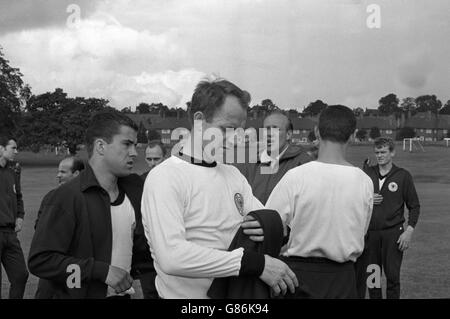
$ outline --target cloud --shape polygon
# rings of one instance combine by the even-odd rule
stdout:
[[[66,11],[70,4],[74,4],[78,5],[81,11],[81,16],[87,16],[94,12],[99,2],[96,0],[2,0],[0,3],[0,34],[38,28],[43,28],[60,26],[65,24],[70,14]]]
[[[31,85],[33,92],[37,94],[60,87],[73,96],[99,97],[109,99],[112,105],[116,107],[134,106],[141,102],[162,102],[170,106],[184,106],[198,80],[202,77],[203,73],[192,68],[183,68],[182,63],[186,54],[184,49],[176,44],[177,33],[172,30],[158,34],[153,34],[146,30],[139,31],[123,26],[114,19],[104,14],[96,14],[89,19],[85,19],[75,28],[48,28],[10,33],[0,38],[0,42],[4,44],[6,55],[14,65],[19,65],[25,80]]]
[[[427,85],[428,79],[433,71],[433,64],[430,58],[430,55],[425,51],[412,51],[405,54],[401,61],[403,61],[398,70],[398,77],[401,83],[405,86],[412,89],[419,89],[423,88]]]

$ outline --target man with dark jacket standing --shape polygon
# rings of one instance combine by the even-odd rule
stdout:
[[[299,146],[290,144],[293,131],[293,126],[289,118],[280,111],[274,111],[265,118],[263,126],[267,131],[267,148],[261,152],[256,163],[237,164],[236,166],[247,179],[252,188],[253,194],[257,198],[265,205],[272,191],[284,175],[292,168],[299,166],[312,160],[305,149]]]
[[[137,126],[127,117],[117,112],[104,112],[94,115],[86,132],[86,144],[89,156],[89,164],[77,177],[56,189],[42,208],[42,213],[32,242],[28,261],[30,272],[51,282],[55,298],[130,298],[133,279],[130,274],[134,267],[136,259],[142,259],[142,255],[149,254],[149,248],[144,237],[140,210],[143,182],[139,176],[131,173],[136,156]]]
[[[366,239],[365,248],[356,265],[357,272],[358,292],[360,299],[365,297],[367,279],[368,275],[368,266],[375,264],[384,270],[387,280],[386,295],[387,299],[398,299],[400,295],[400,270],[404,250],[409,248],[413,232],[418,220],[420,209],[420,204],[411,174],[406,170],[393,164],[393,158],[395,154],[394,143],[390,138],[380,137],[375,140],[374,145],[375,154],[378,165],[374,166],[365,165],[364,169],[374,183],[374,208]],[[382,298],[381,287],[369,287],[369,295],[371,299]],[[408,226],[404,230],[404,210],[405,204],[409,211]]]
[[[18,154],[16,141],[12,138],[4,135],[0,135],[0,259],[11,283],[9,294],[9,299],[22,299],[24,294],[26,284],[28,277],[24,256],[19,241],[16,234],[21,231],[24,214],[24,207],[20,184],[20,166],[13,161],[17,152]],[[1,282],[1,267],[0,269],[0,284]]]

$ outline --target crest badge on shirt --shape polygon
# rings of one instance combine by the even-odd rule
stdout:
[[[237,208],[239,212],[243,217],[244,214],[244,201],[243,196],[239,193],[235,193],[234,197],[234,201]]]
[[[398,185],[394,182],[390,182],[392,183],[389,183],[388,187],[389,191],[394,192],[396,192],[398,189]]]

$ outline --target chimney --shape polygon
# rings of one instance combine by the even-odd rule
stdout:
[[[406,113],[402,112],[401,117],[401,121],[400,125],[402,125],[399,127],[404,127],[405,125],[406,120],[405,118],[405,114]]]
[[[427,117],[430,121],[432,118],[432,114],[431,110],[428,110],[427,113]]]
[[[176,111],[177,116],[177,120],[181,119],[180,118],[180,113],[181,113],[179,108],[177,108]]]

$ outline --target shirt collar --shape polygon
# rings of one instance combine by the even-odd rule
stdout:
[[[271,166],[273,165],[280,160],[280,159],[284,154],[286,151],[288,147],[288,144],[280,154],[274,158],[269,155],[266,148],[263,150],[260,155],[260,162],[264,164],[269,164],[269,162]]]
[[[80,177],[81,191],[83,192],[88,189],[92,187],[101,187],[96,177],[90,164],[87,164],[84,170],[80,173]]]

